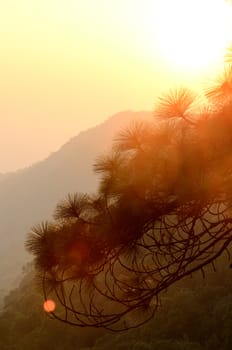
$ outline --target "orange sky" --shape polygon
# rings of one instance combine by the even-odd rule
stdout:
[[[152,109],[156,95],[175,81],[180,75],[162,62],[163,58],[159,56],[158,39],[155,31],[151,30],[157,9],[156,5],[159,0],[21,0],[9,0],[0,2],[0,43],[1,47],[0,82],[1,101],[0,106],[0,172],[10,171],[29,165],[47,156],[80,131],[101,122],[109,116],[122,110]],[[200,78],[190,74],[184,80],[197,82]]]

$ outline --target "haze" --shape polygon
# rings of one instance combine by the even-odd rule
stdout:
[[[80,131],[97,124],[116,112],[129,109],[138,110],[152,110],[155,96],[168,85],[180,78],[178,74],[162,63],[157,44],[158,40],[154,32],[151,37],[152,18],[151,10],[155,11],[155,1],[115,0],[87,0],[83,1],[73,0],[42,0],[38,1],[24,0],[7,0],[0,3],[0,40],[1,44],[0,87],[1,98],[0,111],[0,159],[0,172],[12,171],[27,166],[47,156]],[[195,74],[191,85],[200,78]],[[181,76],[182,80],[188,80],[191,76]]]

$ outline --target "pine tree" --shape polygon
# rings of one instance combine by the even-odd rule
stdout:
[[[156,106],[153,123],[134,123],[118,135],[109,154],[99,157],[94,165],[95,172],[101,175],[97,195],[79,194],[70,195],[56,207],[53,222],[40,224],[30,232],[26,244],[27,249],[35,255],[35,263],[44,293],[44,299],[54,299],[57,306],[50,316],[66,323],[79,326],[103,327],[117,331],[131,328],[146,322],[154,316],[163,293],[174,283],[198,270],[204,275],[206,266],[211,264],[214,268],[214,261],[224,252],[229,253],[229,246],[232,240],[232,92],[231,52],[229,49],[224,74],[206,92],[207,103],[203,107],[195,94],[184,88],[176,89],[159,98]]]

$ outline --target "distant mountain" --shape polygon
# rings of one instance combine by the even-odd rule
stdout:
[[[97,156],[109,150],[112,141],[118,131],[127,125],[133,120],[148,120],[152,118],[152,113],[143,111],[137,112],[127,111],[116,114],[101,124],[81,133],[62,146],[58,151],[53,153],[45,160],[25,169],[13,173],[0,175],[0,237],[1,241],[0,250],[1,261],[0,272],[0,289],[7,289],[15,284],[24,263],[30,259],[24,248],[26,234],[32,226],[41,221],[51,218],[54,208],[59,200],[63,199],[68,193],[77,192],[94,192],[97,187],[97,179],[92,170],[92,166]]]
[[[4,180],[10,175],[7,173],[0,173],[0,183],[3,179]]]

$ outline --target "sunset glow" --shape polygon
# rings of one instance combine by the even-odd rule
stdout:
[[[191,88],[199,88],[203,74],[213,74],[222,67],[224,51],[232,33],[232,5],[223,0],[87,0],[83,1],[71,0],[42,0],[38,1],[20,0],[7,0],[0,3],[1,78],[0,85],[1,98],[0,111],[1,118],[0,141],[1,172],[13,171],[43,159],[81,131],[98,124],[115,113],[125,110],[149,110],[153,108],[153,101],[161,92],[179,84],[191,84]]]
[[[231,6],[223,0],[196,0],[192,1],[180,0],[163,0],[158,3],[155,19],[154,30],[158,38],[158,43],[156,50],[159,48],[161,57],[170,65],[174,68],[180,68],[184,70],[192,70],[197,71],[214,66],[218,63],[223,61],[225,49],[230,41],[232,32],[231,21]]]

